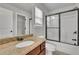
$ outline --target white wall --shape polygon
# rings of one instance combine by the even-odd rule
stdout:
[[[65,11],[73,9],[76,5],[71,5],[73,6],[69,6],[62,8],[56,9],[47,13],[47,15],[53,14],[56,13]]]
[[[34,17],[35,11],[33,7],[32,14],[32,30],[34,35],[37,36],[44,36],[45,38],[45,18],[43,17],[42,22],[43,23],[42,26],[35,26],[35,21],[34,23],[35,19],[35,15]],[[46,15],[45,14],[43,10],[38,6],[37,7],[41,9],[43,13],[43,16]]]
[[[0,7],[5,8],[9,10],[13,11],[13,32],[15,36],[17,33],[17,14],[16,16],[17,13],[23,15],[27,16],[25,17],[30,17],[31,16],[30,13],[26,12],[28,11],[24,11],[20,9],[19,9],[8,4],[0,4]]]
[[[79,46],[75,46],[67,44],[56,42],[52,41],[48,41],[51,42],[49,43],[56,44],[57,48],[57,50],[70,54],[74,54],[72,55],[77,54],[79,55]],[[50,14],[56,13],[60,12],[72,9],[76,6],[78,6],[79,8],[79,4],[77,4],[75,5],[66,7],[55,10],[51,11],[53,12],[47,13]]]
[[[12,36],[13,34],[14,33],[10,31],[13,31],[13,12],[4,8],[1,8],[0,6],[0,38],[9,37],[7,36]]]
[[[25,34],[30,34],[29,31],[30,31],[29,28],[29,18],[26,18],[26,24],[25,22],[26,27]],[[31,27],[30,29],[32,29]]]

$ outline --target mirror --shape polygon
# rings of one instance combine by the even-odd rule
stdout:
[[[17,14],[17,35],[23,35],[30,34],[29,31],[30,31],[29,26],[30,28],[29,19],[29,18],[23,15],[21,15]]]
[[[25,27],[26,19],[25,17],[21,15],[17,15],[17,35],[21,35],[25,34],[26,26]]]
[[[9,37],[13,35],[13,12],[7,9],[3,8],[0,7],[0,38]]]
[[[0,7],[0,38],[3,39],[1,38],[11,37],[23,35],[29,34],[33,34],[33,29],[32,31],[33,26],[35,23],[35,26],[42,26],[43,24],[43,14],[42,10],[36,7],[32,7],[36,9],[34,11],[36,12],[32,13],[34,15],[34,19],[35,20],[28,20],[32,17],[28,17],[26,14],[26,13],[12,10]],[[32,22],[34,21],[34,23],[33,25]],[[33,17],[31,18],[33,19]]]
[[[17,13],[14,12],[5,8],[1,8],[0,6],[0,39],[8,37],[12,37],[20,35],[24,35],[29,34],[29,17],[28,17],[25,15],[24,15]]]

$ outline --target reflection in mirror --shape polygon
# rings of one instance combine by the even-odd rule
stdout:
[[[17,35],[22,35],[29,34],[29,19],[26,17],[21,15],[17,15]]]
[[[13,12],[13,10],[11,10],[4,8],[0,7],[0,39],[12,37],[20,35],[28,35],[30,30],[29,27],[29,18],[30,17],[26,16],[26,14],[21,13],[17,12]]]
[[[13,12],[10,10],[3,8],[0,7],[0,40],[2,38],[9,37],[13,36]]]
[[[20,35],[25,34],[26,26],[25,27],[25,22],[26,20],[24,16],[18,15],[17,16],[17,35]]]

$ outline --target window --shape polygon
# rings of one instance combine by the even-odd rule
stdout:
[[[42,25],[43,13],[39,8],[35,7],[35,25],[39,26]]]

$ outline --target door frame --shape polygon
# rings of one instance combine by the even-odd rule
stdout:
[[[17,14],[17,35],[18,33],[18,16],[24,17],[25,18],[25,16]],[[24,24],[26,20],[26,19],[23,19]],[[23,34],[25,35],[25,28],[23,31],[24,33]],[[23,26],[26,27],[26,25]],[[21,35],[20,33],[19,35]]]

